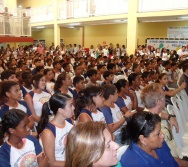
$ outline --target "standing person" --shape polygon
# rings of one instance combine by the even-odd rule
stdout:
[[[29,31],[30,17],[25,15],[27,14],[24,12],[22,18],[22,27],[23,25],[22,34],[23,36],[27,36],[31,34],[27,32]]]
[[[65,151],[66,137],[68,132],[69,132],[73,125],[69,123],[66,119],[70,119],[73,115],[74,111],[73,100],[70,96],[66,94],[59,93],[51,96],[49,100],[49,102],[45,102],[43,105],[41,119],[38,125],[37,131],[38,133],[38,137],[40,137],[40,142],[43,147],[45,155],[46,155],[49,161],[50,165],[57,167],[61,167],[64,166],[65,160]],[[54,118],[49,122],[49,114],[53,114]]]
[[[5,7],[4,10],[5,10],[4,13],[0,13],[3,14],[4,18],[5,25],[4,30],[5,28],[5,35],[7,35],[11,34],[10,22],[9,21],[10,16],[14,16],[13,15],[8,13],[8,7]]]
[[[65,167],[110,167],[117,164],[118,163],[117,154],[117,149],[119,148],[118,144],[113,141],[112,142],[112,137],[110,133],[105,126],[105,125],[99,122],[85,122],[87,123],[82,123],[78,124],[72,128],[67,137],[66,153],[66,157],[68,157],[65,164]]]
[[[3,138],[5,133],[8,134],[8,138],[1,147],[0,150],[0,166],[3,167],[9,167],[18,166],[20,167],[24,165],[25,166],[31,166],[48,167],[49,165],[48,161],[46,157],[43,153],[40,145],[35,137],[28,135],[28,130],[29,130],[27,126],[29,122],[27,115],[27,114],[20,110],[14,109],[10,109],[4,116],[1,123],[2,125],[0,128],[0,138]]]

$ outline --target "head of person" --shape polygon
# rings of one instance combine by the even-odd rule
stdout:
[[[23,72],[22,75],[22,79],[23,83],[25,83],[27,85],[31,85],[32,83],[32,79],[31,81],[32,76],[30,72]]]
[[[42,66],[37,66],[36,69],[37,74],[44,74],[44,67]]]
[[[18,78],[17,80],[16,75],[14,71],[10,70],[4,70],[1,74],[1,80],[4,81],[13,81],[18,82]]]
[[[188,74],[188,63],[186,64],[184,64],[182,68],[184,73],[187,74]]]
[[[46,80],[50,80],[50,82],[53,78],[54,74],[52,70],[53,69],[44,69],[44,73]]]
[[[44,90],[46,85],[46,83],[45,76],[41,74],[36,74],[32,76],[32,82],[33,86],[35,89],[39,89]]]
[[[108,63],[107,66],[107,70],[108,70],[114,73],[115,75],[116,71],[116,64],[114,63]]]
[[[142,74],[142,78],[145,83],[148,83],[150,80],[150,72],[143,72]]]
[[[20,87],[18,83],[13,81],[2,81],[0,84],[0,97],[2,100],[3,101],[8,98],[8,99],[12,98],[10,99],[17,100],[21,100],[21,94]]]
[[[58,89],[62,87],[63,86],[64,86],[68,87],[72,85],[72,81],[70,75],[65,72],[62,72],[60,75],[59,74],[55,83],[54,90],[55,91],[60,90]]]
[[[103,96],[105,100],[111,100],[112,102],[116,102],[118,98],[117,90],[115,86],[111,84],[110,85],[108,84],[106,85],[104,85],[103,88]]]
[[[49,121],[49,115],[53,114],[58,117],[60,117],[65,120],[65,119],[70,118],[72,117],[74,113],[73,98],[72,99],[69,95],[60,93],[55,93],[50,97],[49,101],[44,103],[42,109],[42,113],[40,122],[39,122],[37,130],[39,136],[43,129],[45,128]]]
[[[159,80],[155,81],[162,84],[162,86],[166,86],[168,83],[168,77],[166,73],[161,73],[162,74],[159,74],[158,79]]]
[[[104,79],[110,81],[111,83],[114,79],[114,73],[110,71],[105,71],[103,74]]]
[[[46,61],[47,65],[50,66],[52,65],[52,59],[50,58],[49,57]]]
[[[34,64],[36,67],[41,65],[41,60],[37,58],[37,59],[34,60]]]
[[[141,150],[143,148],[147,149],[154,150],[158,148],[161,148],[164,140],[164,135],[161,131],[161,119],[159,115],[157,114],[153,114],[149,112],[136,112],[138,113],[134,114],[130,121],[128,121],[126,127],[125,126],[122,130],[122,143],[126,143],[126,142],[132,145],[132,142],[135,143],[140,146]]]
[[[102,87],[94,86],[90,86],[84,89],[79,92],[77,97],[75,109],[75,114],[76,120],[79,115],[81,110],[82,109],[86,107],[91,111],[96,110],[96,108],[99,108],[103,106],[103,94]]]
[[[166,70],[169,70],[171,68],[171,64],[170,61],[166,61],[164,65]]]
[[[108,167],[116,165],[118,161],[116,154],[117,154],[117,149],[119,148],[118,144],[112,141],[111,135],[103,123],[99,122],[87,122],[85,123],[80,123],[73,127],[70,131],[67,137],[66,152],[66,157],[70,157],[66,160],[65,166],[68,167],[74,166],[79,167]]]
[[[16,137],[21,139],[26,137],[28,133],[29,129],[27,126],[27,125],[29,122],[28,115],[21,110],[16,109],[12,109],[8,111],[7,111],[3,117],[2,118],[0,130],[0,138],[3,138],[4,136],[4,134],[8,134],[9,138],[11,136],[16,136]]]
[[[61,65],[59,61],[54,61],[53,63],[53,67],[56,69],[60,70],[61,69]]]
[[[115,85],[119,94],[119,92],[129,93],[129,85],[128,81],[124,79],[121,79],[117,81]]]
[[[65,63],[62,65],[64,70],[66,71],[64,72],[70,72],[70,64],[69,63]]]
[[[150,109],[151,108],[158,108],[159,113],[158,112],[158,115],[161,111],[165,106],[165,95],[163,90],[161,84],[157,83],[153,83],[148,85],[142,89],[140,97],[146,108]]]
[[[73,66],[73,67],[75,75],[81,75],[82,74],[82,70],[80,66],[81,65],[77,65]]]
[[[132,69],[133,73],[140,74],[141,72],[140,65],[137,63],[133,63],[133,65]]]
[[[184,52],[186,48],[185,46],[182,46],[182,51]]]
[[[91,81],[97,81],[97,70],[93,69],[89,69],[87,72],[87,76],[89,77]]]
[[[129,85],[132,86],[139,87],[140,85],[140,76],[138,74],[134,73],[130,74],[128,77]]]
[[[73,79],[73,86],[79,90],[81,90],[85,88],[84,78],[81,76],[75,76]]]

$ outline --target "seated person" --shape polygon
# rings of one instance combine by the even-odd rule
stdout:
[[[105,71],[103,74],[104,82],[101,83],[101,87],[102,86],[106,84],[112,84],[113,79],[114,81],[114,76],[113,72],[109,71]]]
[[[122,166],[131,167],[135,166],[136,167],[177,167],[182,164],[178,162],[182,161],[182,160],[172,157],[171,153],[169,148],[164,140],[164,135],[161,130],[161,119],[159,115],[157,114],[153,114],[149,112],[139,112],[135,114],[134,114],[130,121],[127,124],[126,128],[122,129],[122,142],[124,143],[128,142],[129,146],[125,152],[122,156],[120,161]],[[183,161],[183,166],[187,166],[188,162],[187,161]]]
[[[68,157],[65,163],[65,167],[79,167],[77,166],[84,167],[110,167],[117,164],[118,162],[117,155],[117,149],[119,148],[118,144],[112,141],[112,138],[110,133],[107,129],[103,123],[97,122],[85,122],[87,123],[82,123],[78,124],[71,129],[67,137],[66,153],[66,157]]]

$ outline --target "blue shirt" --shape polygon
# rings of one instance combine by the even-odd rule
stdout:
[[[170,152],[170,150],[165,141],[164,140],[162,147],[155,150],[157,155],[159,159],[157,159],[152,156],[148,154],[143,150],[135,143],[134,144],[133,142],[131,147],[129,146],[128,148],[122,156],[120,162],[122,166],[123,167],[178,167],[178,165],[174,158],[172,156]]]

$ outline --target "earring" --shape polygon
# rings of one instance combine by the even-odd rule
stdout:
[[[142,143],[144,147],[146,147],[146,143]]]

